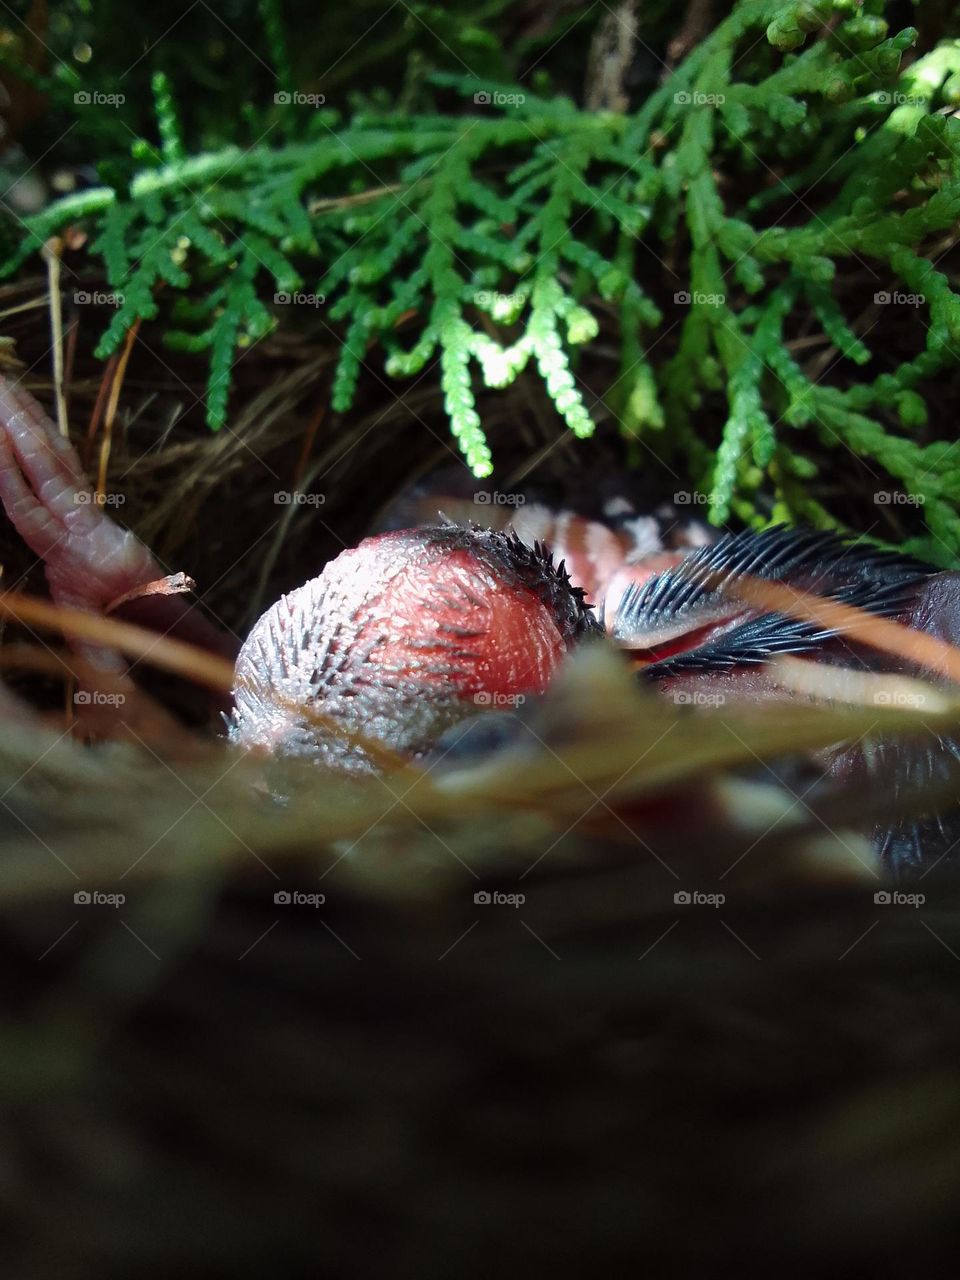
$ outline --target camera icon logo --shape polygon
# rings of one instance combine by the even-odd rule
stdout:
[[[77,890],[73,896],[73,900],[76,905],[89,905],[91,902],[91,892],[83,890]]]
[[[291,301],[291,294],[287,291],[279,291],[274,293],[274,305],[289,305]]]
[[[478,905],[489,905],[492,901],[490,891],[477,891],[474,895],[474,903]]]
[[[278,491],[274,493],[274,501],[275,505],[290,505],[292,501],[292,493],[285,491]]]
[[[674,893],[673,900],[675,905],[689,905],[691,902],[691,896],[690,892],[681,890]]]
[[[288,91],[279,91],[274,94],[273,100],[275,105],[289,105],[291,102],[291,93]]]
[[[490,105],[492,101],[492,98],[490,93],[486,91],[480,91],[474,94],[474,103],[477,105]]]
[[[889,905],[892,900],[890,891],[881,890],[874,893],[874,903],[878,905]]]
[[[289,905],[291,902],[291,894],[289,891],[281,890],[274,893],[274,903],[277,905]]]
[[[674,303],[681,305],[689,305],[691,302],[691,294],[687,291],[679,291],[674,294]]]
[[[891,294],[886,291],[879,291],[874,294],[874,303],[878,305],[889,305],[891,302]]]
[[[89,105],[91,101],[91,95],[89,91],[76,91],[73,100],[76,105]]]
[[[474,503],[481,505],[489,505],[491,502],[491,494],[487,491],[478,491],[473,495]]]
[[[75,692],[73,700],[75,705],[90,705],[92,701],[92,696],[90,692],[86,690],[79,690]]]
[[[692,99],[690,93],[685,91],[680,91],[673,96],[674,103],[680,105],[687,105],[691,103]]]

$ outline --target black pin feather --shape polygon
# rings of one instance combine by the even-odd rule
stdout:
[[[792,529],[779,526],[758,534],[750,531],[724,536],[715,545],[698,549],[677,566],[625,592],[612,626],[612,637],[626,649],[654,648],[668,639],[675,643],[689,633],[692,641],[687,650],[666,656],[647,669],[650,678],[685,670],[729,667],[741,662],[762,662],[778,653],[807,652],[837,635],[836,631],[773,613],[757,614],[731,598],[728,589],[739,580],[751,577],[786,584],[882,616],[896,616],[910,606],[916,588],[933,570],[911,557],[845,539],[831,532]],[[704,639],[700,630],[723,623],[723,629]]]
[[[643,678],[654,681],[684,672],[727,669],[743,665],[758,665],[782,654],[804,654],[812,652],[840,635],[841,630],[779,613],[762,613],[715,635],[705,643],[655,661],[640,671]],[[883,582],[864,580],[824,594],[834,602],[863,609],[877,616],[894,617],[904,612],[913,601],[915,583],[909,580]]]

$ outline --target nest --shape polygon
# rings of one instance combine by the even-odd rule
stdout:
[[[71,1277],[300,1274],[321,1259],[330,1273],[373,1274],[372,1237],[400,1275],[488,1274],[508,1245],[513,1269],[596,1269],[640,1258],[657,1268],[720,1267],[746,1256],[839,1268],[884,1257],[935,1266],[960,1187],[957,1066],[960,899],[952,876],[899,890],[882,882],[864,832],[891,809],[882,791],[845,792],[820,786],[801,754],[866,732],[879,712],[796,705],[770,716],[749,708],[710,722],[640,693],[609,652],[587,648],[528,720],[525,740],[493,755],[462,741],[426,767],[399,762],[380,777],[345,778],[293,761],[268,766],[197,730],[85,746],[70,739],[52,696],[47,724],[23,725],[0,742],[0,941],[6,966],[3,1214],[15,1240],[11,1273]],[[144,333],[130,363],[110,451],[107,489],[129,496],[122,515],[172,568],[191,571],[212,614],[240,636],[263,606],[361,535],[399,486],[449,456],[437,389],[427,385],[342,427],[321,414],[329,351],[260,350],[232,429],[214,438],[195,429],[199,390],[184,367],[154,360]],[[512,401],[513,420],[491,418],[513,484],[532,472],[547,489],[569,483],[568,440],[532,402]],[[73,421],[92,417],[100,385],[78,347],[69,385]],[[273,495],[297,487],[325,492],[322,507],[282,506]],[[911,716],[892,709],[881,717],[891,731],[910,731]],[[29,566],[12,542],[8,576]],[[602,436],[597,457],[616,459],[617,445]]]

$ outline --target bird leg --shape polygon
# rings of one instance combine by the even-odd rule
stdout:
[[[194,585],[181,574],[171,576],[132,531],[121,528],[109,515],[91,487],[75,450],[29,393],[9,379],[0,376],[0,499],[9,519],[31,550],[43,560],[52,599],[59,605],[119,616],[221,653],[235,652],[231,639],[220,634],[182,594]],[[100,648],[84,651],[87,658],[102,669],[119,670],[126,666],[120,655]]]

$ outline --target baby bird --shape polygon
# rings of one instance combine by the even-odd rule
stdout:
[[[233,741],[356,767],[369,767],[370,760],[341,737],[318,731],[311,711],[354,734],[373,738],[404,754],[426,751],[451,725],[485,707],[513,705],[518,697],[544,692],[566,652],[600,628],[583,596],[540,544],[530,549],[515,535],[449,525],[378,534],[336,557],[319,576],[278,601],[257,621],[237,657]]]
[[[380,533],[338,556],[316,577],[279,600],[256,622],[237,657],[230,739],[239,746],[307,757],[342,769],[377,769],[376,744],[407,757],[423,756],[455,725],[488,708],[509,708],[546,690],[567,653],[587,639],[606,633],[636,667],[638,681],[688,702],[769,701],[797,696],[778,681],[773,659],[788,653],[844,670],[919,674],[908,661],[885,656],[846,635],[842,626],[815,623],[742,603],[734,588],[757,578],[897,621],[952,644],[960,638],[960,574],[939,572],[911,558],[812,530],[778,528],[727,535],[690,551],[664,541],[655,518],[637,517],[612,529],[586,518],[532,507],[497,521],[499,529],[438,522]],[[44,562],[54,601],[99,612],[114,612],[227,653],[231,645],[179,594],[182,575],[167,575],[149,549],[115,523],[95,501],[76,453],[29,394],[0,377],[0,500],[20,535]],[[839,747],[827,764],[836,775],[880,774],[895,793],[915,783],[943,780],[960,751],[955,741],[929,736],[928,742]],[[920,867],[949,854],[960,832],[951,819],[935,814],[930,820],[877,831],[878,850],[892,867]],[[553,536],[571,562],[558,564],[539,534]],[[120,659],[96,650],[102,664]]]

